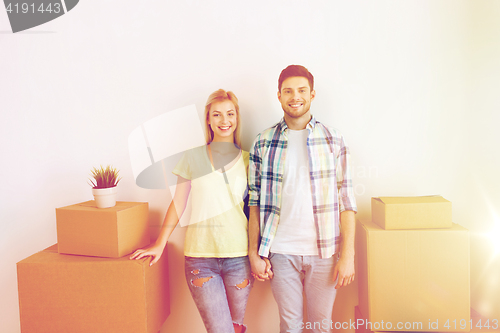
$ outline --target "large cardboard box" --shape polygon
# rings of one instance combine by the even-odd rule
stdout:
[[[140,202],[117,202],[116,206],[108,208],[97,208],[94,201],[90,201],[56,209],[57,231],[58,244],[60,253],[114,258],[118,258],[130,253],[150,243],[150,237],[148,221],[148,203]]]
[[[425,331],[429,323],[437,320],[441,323],[456,320],[470,320],[470,272],[469,231],[454,223],[450,229],[393,230],[385,230],[371,221],[361,222],[357,221],[356,252],[358,263],[358,286],[359,306],[370,322],[412,323],[421,322],[422,328],[414,328],[409,331]],[[397,332],[409,329],[392,329]]]
[[[21,327],[21,333],[128,333],[157,333],[170,312],[169,303],[167,250],[155,265],[149,266],[149,259],[131,260],[127,257],[116,259],[58,254],[57,244],[17,263],[18,285]]]
[[[452,207],[451,202],[440,196],[421,196],[419,197],[386,197],[372,198],[371,202],[372,216],[372,221],[387,230],[398,229],[416,229],[439,228],[451,228],[452,224]]]

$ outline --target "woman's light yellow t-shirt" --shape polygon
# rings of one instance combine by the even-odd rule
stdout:
[[[191,196],[192,208],[191,215],[185,238],[184,255],[192,257],[238,257],[248,255],[248,222],[243,211],[243,200],[247,188],[248,152],[242,151],[234,165],[224,173],[213,169],[207,150],[207,146],[202,146],[186,152],[174,169],[173,173],[191,181]]]

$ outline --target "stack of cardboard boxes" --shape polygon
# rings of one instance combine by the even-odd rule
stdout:
[[[358,270],[357,268],[359,305],[356,309],[357,332],[398,331],[433,332],[469,332],[471,327],[470,306],[470,271],[469,234],[468,230],[452,222],[452,203],[439,196],[426,197],[388,197],[372,198],[372,221],[357,222],[357,248]]]
[[[114,332],[147,333],[157,333],[169,314],[168,267],[166,251],[155,265],[149,266],[150,259],[130,260],[128,255],[136,249],[146,246],[150,243],[148,220],[148,203],[118,202],[115,207],[98,209],[93,200],[83,203],[56,209],[58,243],[17,263],[21,329],[21,333],[96,332],[110,333]]]

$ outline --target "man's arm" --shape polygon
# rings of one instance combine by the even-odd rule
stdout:
[[[333,279],[334,281],[338,278],[337,284],[334,288],[338,289],[341,287],[349,285],[354,279],[355,274],[354,263],[354,259],[355,251],[354,247],[355,229],[355,212],[345,210],[340,215],[341,241],[340,257],[335,266]]]
[[[340,136],[340,144],[337,150],[336,161],[337,171],[337,186],[339,190],[340,226],[341,243],[340,248],[340,257],[334,269],[334,281],[338,278],[336,289],[350,284],[354,279],[355,272],[354,265],[354,255],[355,251],[354,247],[355,227],[355,214],[357,210],[352,181],[350,166],[350,152],[343,136]]]
[[[260,281],[264,281],[272,278],[273,274],[271,268],[271,264],[267,258],[261,258],[258,252],[259,247],[260,243],[260,210],[259,206],[250,206],[249,227],[248,236],[249,234],[249,258],[251,266],[251,270],[255,278]]]
[[[249,191],[249,208],[250,212],[249,217],[249,228],[248,232],[249,242],[249,258],[251,266],[252,275],[259,281],[264,281],[272,278],[272,274],[270,262],[267,258],[261,258],[258,253],[261,239],[260,234],[260,208],[259,204],[260,200],[261,175],[260,170],[262,162],[261,155],[261,150],[260,133],[256,138],[250,150],[249,161],[248,181]]]

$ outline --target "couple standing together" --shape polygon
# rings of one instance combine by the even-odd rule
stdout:
[[[330,332],[322,323],[331,323],[332,311],[337,289],[354,281],[354,235],[356,206],[351,179],[349,150],[342,135],[336,130],[321,123],[311,114],[310,107],[315,96],[313,75],[303,66],[290,65],[281,72],[278,82],[278,97],[284,112],[283,118],[275,125],[258,134],[249,153],[241,150],[239,105],[235,94],[221,89],[210,95],[205,108],[205,120],[207,145],[186,152],[173,171],[178,177],[177,187],[158,238],[153,244],[132,254],[131,260],[152,256],[151,265],[158,261],[169,238],[185,209],[188,195],[192,195],[192,211],[184,245],[186,280],[208,333],[242,333],[246,331],[243,321],[248,297],[254,281],[270,280],[272,292],[278,305],[280,320],[280,332],[301,332],[304,327],[303,308],[305,303],[312,332]],[[243,210],[247,175],[249,192],[249,220]]]

